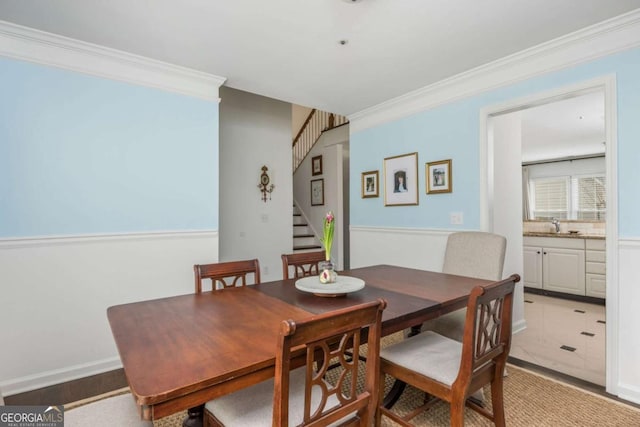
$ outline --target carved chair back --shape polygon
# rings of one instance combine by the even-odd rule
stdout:
[[[218,284],[223,288],[227,288],[239,286],[245,286],[252,283],[248,282],[247,276],[253,275],[253,284],[260,284],[260,268],[258,258],[251,260],[247,260],[226,262],[210,264],[194,265],[195,285],[195,293],[202,293],[202,279],[210,279],[212,283],[212,289],[216,289]]]
[[[459,387],[466,387],[475,382],[490,383],[498,377],[502,378],[511,342],[513,291],[519,276],[515,275],[509,278],[484,287],[478,286],[472,290],[467,308],[462,349],[461,365],[457,379],[453,384],[452,389]]]
[[[383,415],[389,417],[402,426],[411,426],[409,421],[441,399],[450,403],[451,426],[460,426],[464,424],[464,411],[465,405],[493,421],[496,426],[505,426],[503,395],[503,376],[511,341],[513,295],[515,284],[521,278],[515,274],[506,279],[475,287],[471,292],[466,311],[462,343],[431,331],[425,332],[394,345],[385,348],[381,357],[381,376],[388,374],[426,392],[435,397],[415,410],[403,415],[395,413],[384,405],[382,392],[379,396],[380,406],[376,421],[378,426]],[[491,412],[485,407],[468,398],[487,384],[491,385]]]
[[[380,338],[382,312],[386,306],[386,301],[380,299],[374,301],[316,316],[307,321],[297,322],[291,320],[283,321],[279,336],[274,387],[273,425],[284,426],[289,425],[289,376],[294,348],[302,346],[306,348],[306,371],[304,413],[302,425],[328,425],[337,421],[347,421],[346,425],[357,425],[368,426],[372,424],[377,402]],[[364,372],[357,370],[361,360],[349,356],[348,349],[358,354],[365,332],[367,339],[367,359]],[[324,380],[328,370],[336,362],[342,370],[335,385]],[[364,376],[364,390],[358,394],[356,388],[359,374]],[[312,392],[322,394],[317,407],[312,407]]]
[[[307,277],[305,276],[319,275],[319,263],[325,260],[325,252],[323,249],[322,251],[308,252],[282,255],[283,277],[285,279]],[[291,269],[293,269],[293,275],[291,275]]]

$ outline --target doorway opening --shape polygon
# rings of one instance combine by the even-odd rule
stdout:
[[[617,183],[615,177],[616,151],[615,126],[615,78],[609,77],[483,109],[481,113],[481,158],[487,174],[482,183],[483,229],[505,235],[510,243],[505,261],[505,271],[518,271],[523,278],[516,296],[521,304],[514,306],[514,339],[511,356],[606,387],[607,392],[615,394],[617,355],[617,326],[614,314],[617,307],[616,254],[612,244],[617,228]],[[577,133],[578,123],[572,127],[579,144],[566,135],[553,139],[548,132],[554,130],[551,122],[559,117],[562,107],[579,122],[600,122],[601,137],[592,139]],[[601,190],[588,208],[586,201],[588,180]],[[581,114],[576,108],[588,101],[598,105],[593,110],[586,107]],[[531,120],[544,119],[546,113],[547,119],[535,124],[540,132],[532,136]],[[535,169],[533,177],[523,174],[523,163],[526,169]],[[531,145],[531,140],[543,140],[543,144]],[[554,155],[543,154],[553,148]],[[533,207],[521,201],[537,203]],[[554,210],[564,203],[564,209]],[[562,194],[552,192],[558,188]],[[556,205],[548,202],[560,200]],[[579,329],[574,333],[569,327]]]

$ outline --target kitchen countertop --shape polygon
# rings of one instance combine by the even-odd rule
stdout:
[[[567,238],[573,238],[592,239],[605,240],[605,235],[588,234],[584,234],[581,232],[577,233],[559,232],[561,233],[547,232],[523,232],[523,236],[528,237],[544,237]]]

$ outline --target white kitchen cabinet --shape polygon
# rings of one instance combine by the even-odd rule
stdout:
[[[543,250],[543,289],[579,295],[585,295],[585,252],[581,249],[574,249],[552,248],[545,247]]]
[[[523,251],[523,284],[525,287],[543,289],[542,264],[542,247],[536,247],[524,246]]]
[[[604,240],[586,239],[585,242],[586,266],[586,295],[601,298],[606,298],[606,253],[605,255],[606,244]]]
[[[568,238],[525,237],[523,281],[525,287],[541,288],[547,290],[578,295],[585,295],[586,278],[585,273],[585,260],[584,239]]]
[[[606,280],[605,275],[597,274],[586,273],[586,295],[595,297],[600,298],[606,298]]]

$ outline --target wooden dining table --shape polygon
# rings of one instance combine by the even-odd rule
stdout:
[[[177,296],[113,306],[106,311],[130,389],[143,419],[155,420],[187,409],[189,415],[182,425],[195,426],[202,424],[202,409],[205,402],[273,377],[278,332],[281,321],[286,319],[301,320],[317,314],[381,298],[388,302],[382,318],[382,336],[389,335],[465,306],[472,287],[491,283],[486,280],[388,265],[377,265],[344,271],[339,274],[364,280],[366,286],[359,291],[336,297],[325,297],[298,290],[295,286],[296,279],[280,280],[256,285]]]

